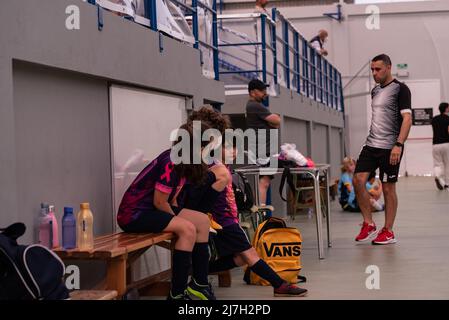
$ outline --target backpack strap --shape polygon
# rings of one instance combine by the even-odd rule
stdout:
[[[291,172],[289,167],[285,167],[282,174],[279,190],[279,193],[282,200],[286,202],[287,200],[283,195],[283,191],[285,184],[286,181],[288,185],[293,192],[297,189],[296,188],[293,181],[293,176]]]

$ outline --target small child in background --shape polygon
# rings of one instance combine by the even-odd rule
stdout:
[[[379,179],[376,178],[376,172],[374,171],[369,175],[368,180],[366,184],[366,188],[371,197],[370,202],[375,212],[376,211],[383,211],[384,209],[384,204],[381,203],[382,188],[382,184],[380,183]]]
[[[344,211],[353,212],[360,212],[360,209],[357,203],[356,197],[352,181],[355,168],[355,160],[350,157],[345,157],[342,162],[341,172],[342,172],[338,185],[339,198],[339,202],[341,206]]]

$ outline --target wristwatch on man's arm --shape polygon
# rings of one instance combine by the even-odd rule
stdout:
[[[398,141],[395,143],[395,147],[396,146],[403,148],[404,144]]]

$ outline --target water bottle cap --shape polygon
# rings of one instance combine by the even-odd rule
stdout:
[[[71,207],[64,207],[64,214],[73,214],[73,208]]]
[[[88,203],[81,203],[80,208],[83,209],[90,209],[90,204]]]
[[[41,208],[44,209],[44,208],[47,209],[49,208],[49,204],[45,203],[41,203]]]
[[[54,205],[50,205],[49,208],[49,212],[52,212],[53,213],[55,209],[55,206]]]

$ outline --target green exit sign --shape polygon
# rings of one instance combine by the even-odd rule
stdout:
[[[403,70],[408,68],[408,64],[404,63],[402,64],[397,64],[397,67],[399,70]]]

